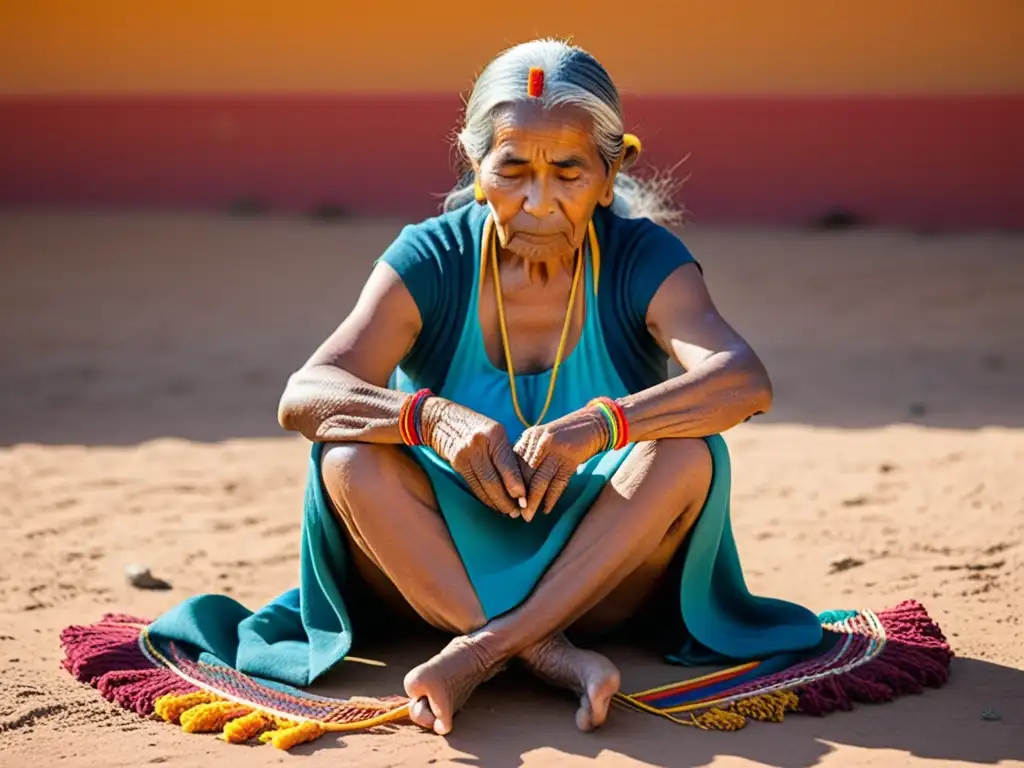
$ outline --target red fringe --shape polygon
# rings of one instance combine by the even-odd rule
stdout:
[[[141,628],[150,622],[145,619],[123,614],[106,614],[98,624],[68,627],[61,634],[61,643],[65,656],[63,665],[75,678],[96,688],[106,699],[145,716],[152,715],[156,698],[169,693],[189,693],[198,689],[163,667],[155,666],[139,647]]]
[[[825,678],[798,689],[799,711],[814,715],[822,715],[837,710],[850,710],[855,702],[885,702],[902,695],[922,692],[924,687],[940,687],[948,681],[951,661],[954,655],[943,634],[919,602],[910,600],[877,614],[886,632],[887,642],[881,656],[846,673]]]
[[[886,631],[887,643],[879,657],[848,672],[819,680],[795,690],[799,697],[799,711],[813,715],[851,709],[854,702],[885,702],[902,695],[922,692],[924,687],[940,687],[948,681],[951,661],[954,655],[943,634],[918,601],[906,601],[877,615]],[[191,693],[199,689],[163,667],[154,665],[138,646],[139,635],[148,620],[121,614],[107,614],[98,624],[69,627],[62,632],[61,641],[65,656],[63,665],[76,679],[96,687],[105,698],[142,715],[152,715],[156,698],[163,695]]]

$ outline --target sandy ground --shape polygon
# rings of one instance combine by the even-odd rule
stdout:
[[[585,736],[574,731],[571,701],[523,679],[500,679],[477,693],[448,741],[413,730],[321,740],[284,755],[268,747],[240,748],[126,715],[59,669],[58,630],[114,610],[153,616],[196,591],[226,591],[254,607],[295,583],[305,444],[277,429],[274,406],[285,379],[350,307],[372,259],[398,230],[400,222],[314,223],[282,219],[240,220],[214,216],[0,214],[0,529],[0,765],[143,765],[480,765],[839,765],[1019,764],[1024,758],[1024,635],[1021,624],[1024,550],[1024,237],[981,235],[942,238],[886,232],[815,233],[694,231],[687,234],[722,310],[762,353],[776,382],[773,414],[727,435],[734,457],[734,525],[753,590],[802,602],[810,607],[884,607],[909,597],[921,598],[946,631],[958,654],[949,688],[821,719],[791,715],[783,725],[755,724],[736,734],[700,733],[635,713],[617,712],[603,732]],[[398,693],[404,670],[433,651],[436,638],[381,646],[382,668],[347,663],[324,686],[329,692]],[[630,690],[670,680],[678,672],[626,649],[611,648]],[[141,592],[126,585],[123,573],[129,563],[145,563],[174,586],[167,592]]]

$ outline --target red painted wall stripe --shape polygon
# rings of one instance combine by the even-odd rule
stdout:
[[[279,209],[302,210],[329,202],[360,214],[420,216],[436,211],[437,199],[453,182],[448,140],[459,116],[456,96],[210,96],[128,97],[11,97],[0,99],[0,204],[97,206],[118,205],[193,207],[223,206],[240,197],[258,198]],[[645,143],[645,160],[665,167],[690,156],[679,172],[690,177],[680,197],[699,223],[801,224],[835,207],[850,211],[874,224],[933,228],[1024,227],[1024,96],[783,98],[634,96],[625,98],[628,123]]]

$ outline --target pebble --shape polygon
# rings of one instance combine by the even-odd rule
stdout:
[[[992,721],[994,722],[1003,720],[1000,714],[994,711],[986,710],[981,713],[981,719],[985,721]]]
[[[149,568],[141,565],[133,564],[126,567],[126,576],[130,585],[138,589],[157,590],[167,590],[171,589],[171,585],[167,581],[153,576]]]

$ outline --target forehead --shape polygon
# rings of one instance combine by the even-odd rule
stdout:
[[[590,152],[596,151],[592,134],[593,121],[583,109],[571,106],[560,106],[545,110],[540,104],[525,102],[501,108],[494,114],[494,150],[504,145],[523,143],[548,143]]]

